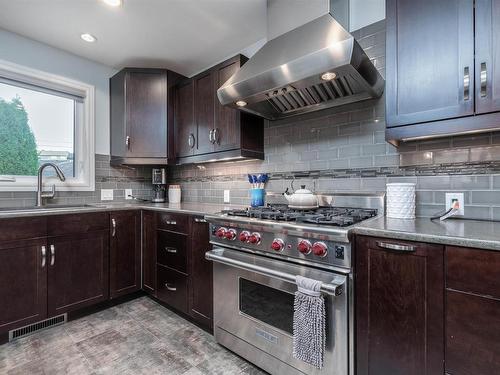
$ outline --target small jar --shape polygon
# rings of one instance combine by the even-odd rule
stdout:
[[[168,192],[168,199],[169,203],[174,203],[174,204],[182,202],[181,201],[181,190],[180,185],[169,185]]]

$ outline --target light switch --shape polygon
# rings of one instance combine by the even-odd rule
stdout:
[[[230,190],[224,190],[224,203],[230,203]]]

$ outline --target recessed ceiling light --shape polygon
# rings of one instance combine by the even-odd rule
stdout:
[[[322,73],[321,78],[322,80],[329,81],[335,79],[337,75],[333,72],[327,72],[323,74]]]
[[[247,105],[247,102],[240,100],[241,101],[237,101],[235,104],[240,107],[243,107]]]
[[[101,0],[105,3],[110,6],[117,7],[122,5],[122,0]]]
[[[92,43],[96,41],[97,39],[96,37],[88,33],[83,33],[85,34],[81,34],[81,39],[87,42]]]

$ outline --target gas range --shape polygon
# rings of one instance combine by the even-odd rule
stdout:
[[[284,259],[294,262],[328,269],[341,267],[347,270],[351,269],[351,254],[350,231],[356,224],[379,216],[384,215],[384,193],[345,193],[334,195],[336,205],[307,210],[290,209],[287,205],[269,205],[265,207],[230,210],[225,210],[217,214],[207,215],[206,219],[210,224],[210,239],[212,244],[220,247],[255,253],[274,258]]]

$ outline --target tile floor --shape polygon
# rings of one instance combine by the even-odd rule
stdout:
[[[0,346],[0,374],[15,374],[30,375],[34,374],[55,375],[117,374],[121,375],[138,374],[198,375],[203,374],[242,374],[261,375],[265,373],[216,343],[211,335],[168,310],[146,296],[123,304]]]

